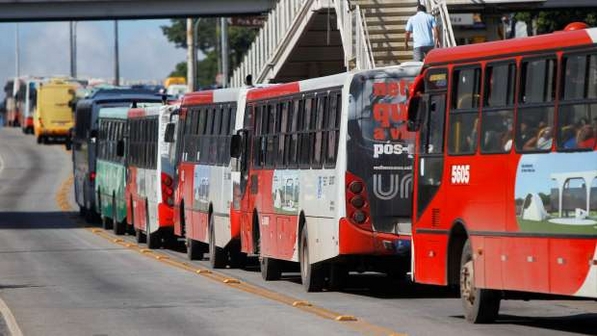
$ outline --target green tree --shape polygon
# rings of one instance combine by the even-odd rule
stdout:
[[[537,34],[544,34],[564,29],[567,24],[574,22],[584,22],[593,27],[597,26],[597,8],[591,8],[587,9],[566,9],[549,11],[529,12],[520,12],[515,14],[514,18],[518,21],[523,21],[530,25],[531,19],[536,19],[537,29]]]
[[[219,19],[215,18],[201,18],[198,24],[197,48],[206,56],[202,60],[198,61],[197,68],[198,77],[197,81],[200,87],[205,87],[213,85],[218,71],[218,61],[220,56],[218,52],[219,40]],[[257,33],[257,29],[253,28],[230,26],[228,30],[229,44],[229,59],[230,71],[233,71],[240,63],[254,40]],[[174,19],[169,26],[162,26],[161,29],[170,42],[174,43],[177,48],[187,48],[186,37],[186,20],[182,19]],[[187,67],[186,62],[178,63],[170,76],[178,75],[186,77],[186,71]]]

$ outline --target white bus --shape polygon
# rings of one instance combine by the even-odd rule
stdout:
[[[128,113],[128,121],[127,182],[126,186],[127,216],[128,222],[134,229],[138,243],[146,240],[149,248],[157,248],[168,242],[173,240],[173,219],[174,181],[175,166],[171,160],[171,145],[164,141],[165,137],[166,125],[170,124],[171,116],[178,114],[179,105],[165,105],[161,107],[157,106],[130,109]]]
[[[235,158],[233,178],[236,184],[232,211],[238,211],[242,252],[259,256],[262,276],[266,281],[279,279],[287,261],[299,263],[304,287],[308,291],[320,291],[327,284],[329,288],[341,288],[351,270],[376,270],[403,277],[410,268],[410,256],[412,201],[412,175],[414,134],[406,131],[406,107],[408,87],[420,70],[422,63],[407,63],[398,66],[348,73],[248,90],[245,107],[239,107],[236,119],[236,132],[232,139],[231,156]]]

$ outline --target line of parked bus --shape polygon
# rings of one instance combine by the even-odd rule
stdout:
[[[139,243],[146,240],[149,248],[158,248],[182,238],[186,241],[188,258],[198,259],[208,252],[211,267],[242,267],[247,257],[259,257],[263,280],[276,280],[293,264],[299,266],[303,287],[308,291],[341,288],[351,271],[380,271],[399,278],[409,273],[416,283],[459,286],[466,319],[476,323],[493,321],[498,315],[500,299],[535,293],[597,298],[597,29],[578,29],[555,34],[430,51],[424,63],[411,63],[282,84],[187,93],[180,101],[165,104],[145,96],[104,94],[81,102],[77,105],[73,155],[76,199],[84,216],[101,218],[104,227],[117,233],[134,232]]]

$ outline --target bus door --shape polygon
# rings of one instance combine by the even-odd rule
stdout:
[[[254,118],[254,111],[257,110],[253,104],[247,104],[244,112],[243,127],[237,134],[240,135],[240,156],[238,159],[236,169],[239,175],[239,184],[235,191],[238,192],[237,197],[241,212],[240,218],[241,246],[242,251],[250,253],[257,253],[257,243],[258,231],[254,232],[252,212],[251,194],[256,194],[258,185],[257,176],[254,172],[250,177],[253,153],[252,154],[253,146],[252,145],[254,136],[253,132],[254,128],[253,122]]]
[[[416,202],[417,218],[419,219],[437,193],[441,183],[444,163],[443,150],[443,146],[446,100],[446,92],[439,92],[424,96],[421,112],[422,114],[418,152],[417,187],[417,198]]]

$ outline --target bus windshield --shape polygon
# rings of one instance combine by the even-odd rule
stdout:
[[[392,73],[374,73],[370,78],[356,77],[351,84],[350,91],[352,100],[349,109],[347,153],[347,168],[349,172],[361,178],[365,182],[370,205],[373,226],[376,231],[396,233],[410,230],[410,220],[412,200],[412,178],[413,156],[415,134],[407,131],[406,127],[407,113],[407,87],[415,78]]]

